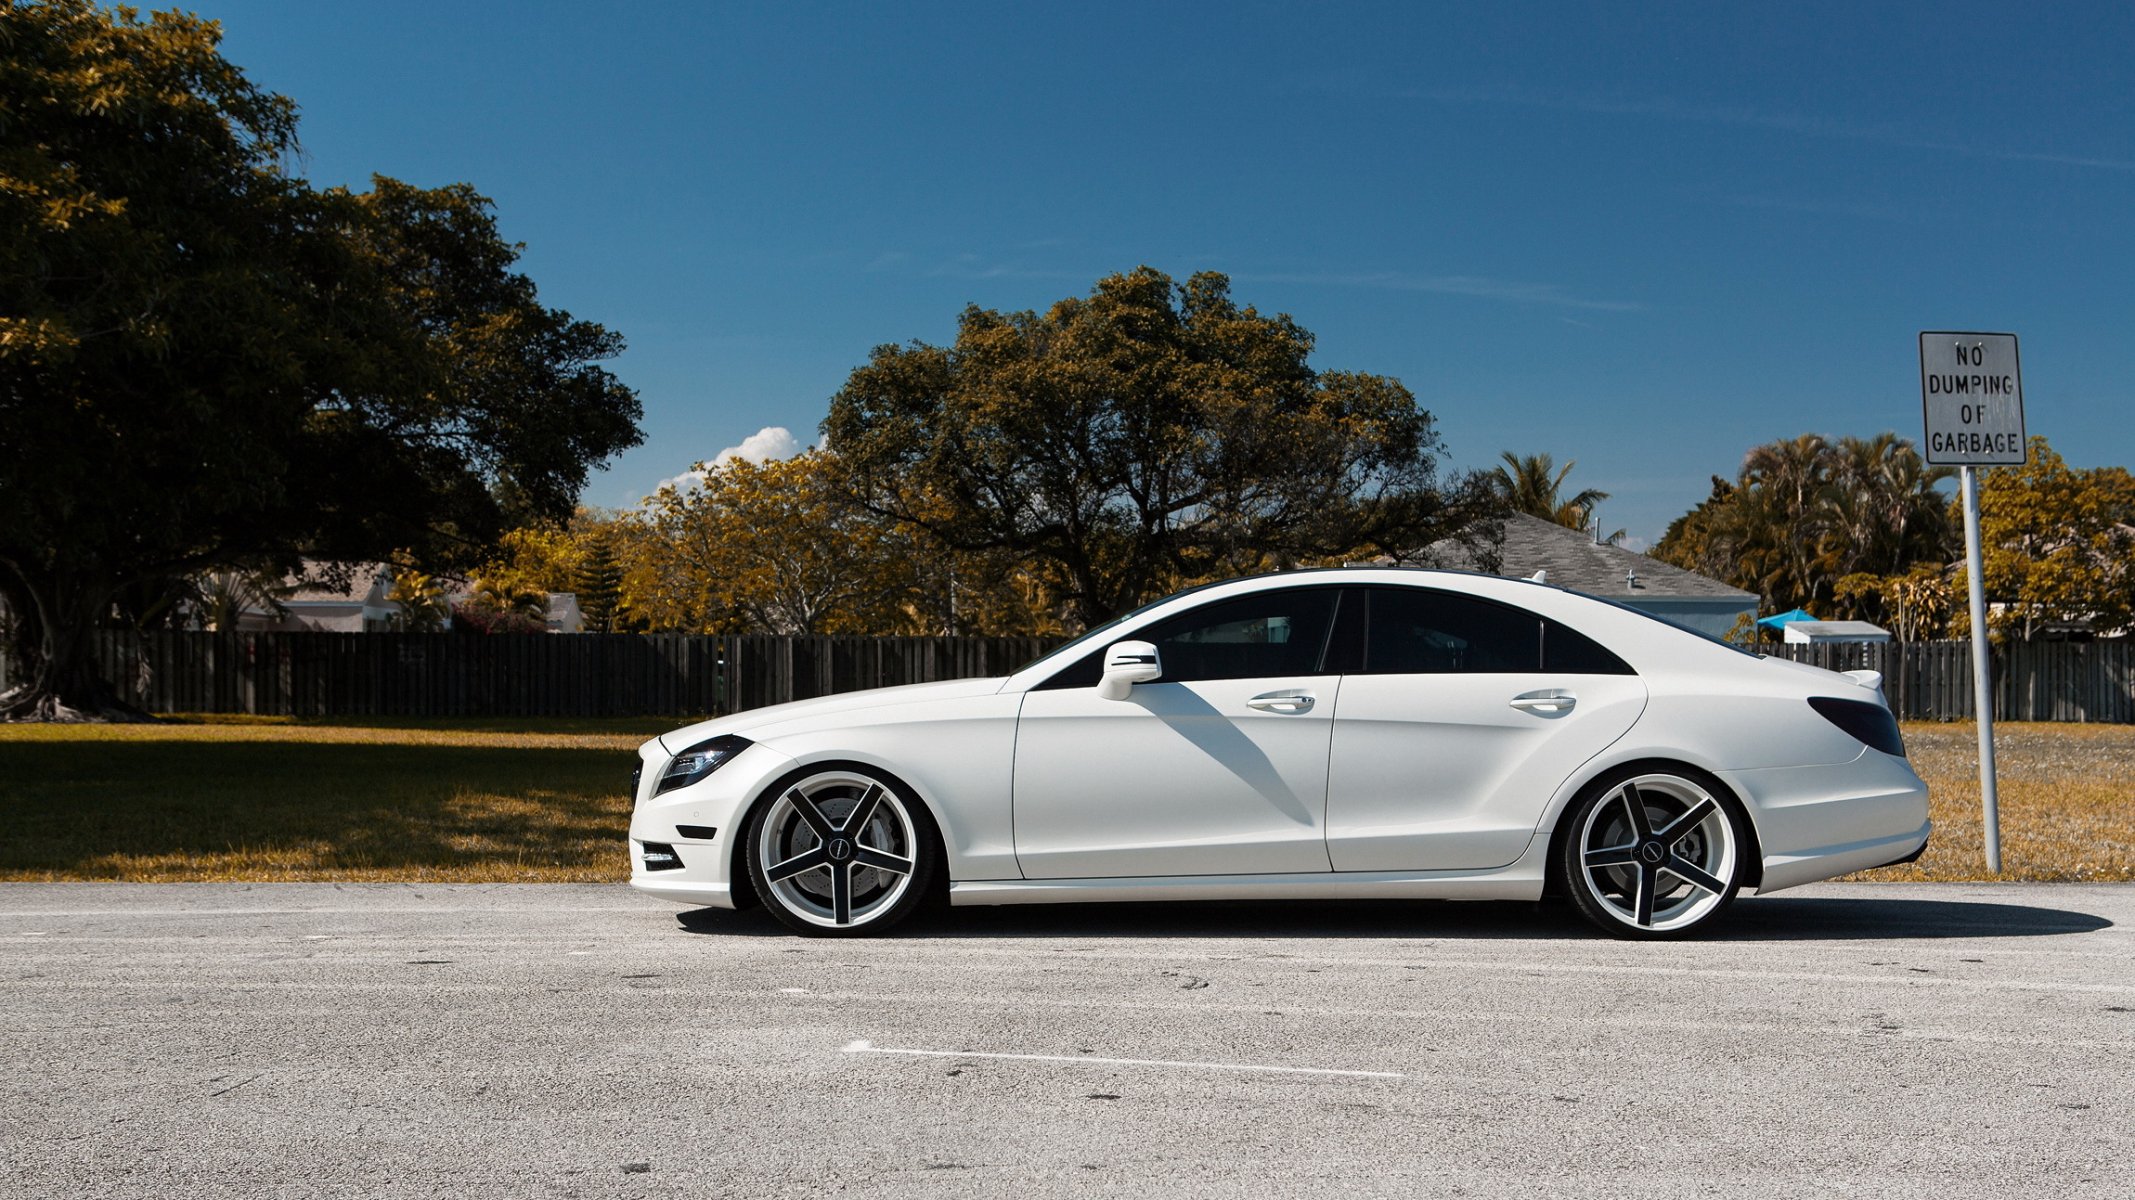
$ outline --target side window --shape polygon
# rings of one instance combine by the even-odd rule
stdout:
[[[1512,607],[1456,594],[1417,588],[1372,588],[1370,598],[1364,673],[1375,674],[1534,672],[1540,669],[1543,651],[1542,617]]]
[[[1543,655],[1544,670],[1555,673],[1632,675],[1637,673],[1618,656],[1590,638],[1552,620],[1544,620]]]
[[[1208,605],[1165,621],[1142,638],[1157,645],[1166,682],[1308,675],[1318,673],[1341,589],[1324,587],[1265,592]]]
[[[1311,674],[1318,673],[1341,588],[1317,587],[1261,593],[1194,609],[1154,626],[1118,632],[1101,646],[1033,688],[1040,691],[1095,687],[1101,678],[1104,649],[1121,640],[1147,640],[1159,646],[1164,682]]]

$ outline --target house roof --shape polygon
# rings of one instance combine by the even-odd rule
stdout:
[[[390,578],[391,567],[381,563],[330,564],[306,559],[298,573],[285,579],[285,585],[291,589],[281,599],[285,603],[364,603]],[[346,572],[346,581],[337,586],[330,576]]]
[[[1617,546],[1597,543],[1590,534],[1524,514],[1513,514],[1505,519],[1500,565],[1495,573],[1507,577],[1530,577],[1541,570],[1549,584],[1608,598],[1674,597],[1739,600],[1747,607],[1756,604],[1756,594]],[[1449,568],[1476,569],[1473,557],[1455,543],[1445,541],[1432,547],[1434,557]]]

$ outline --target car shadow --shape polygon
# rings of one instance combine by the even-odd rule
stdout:
[[[920,912],[888,936],[918,939],[1100,938],[1293,938],[1548,940],[1597,935],[1566,906],[1554,902],[1344,901],[1219,901],[955,907]],[[2108,918],[2073,910],[1963,899],[1780,896],[1742,898],[1697,941],[1728,943],[1897,940],[2049,936],[2092,932],[2114,925]],[[762,910],[697,909],[676,915],[685,932],[741,937],[786,935],[788,931]]]

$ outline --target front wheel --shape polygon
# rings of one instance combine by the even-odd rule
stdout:
[[[1582,916],[1606,932],[1621,938],[1681,937],[1703,926],[1730,904],[1738,889],[1739,865],[1746,841],[1733,805],[1717,788],[1689,775],[1663,769],[1643,771],[1602,780],[1568,815],[1570,834],[1563,841],[1559,866],[1568,892]]]
[[[787,780],[750,821],[745,837],[747,866],[758,894],[776,918],[799,933],[815,936],[848,936],[878,933],[906,917],[923,900],[937,867],[931,824],[924,809],[890,781],[862,768],[841,766],[818,769]]]

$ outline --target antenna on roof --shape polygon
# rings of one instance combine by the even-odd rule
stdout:
[[[1547,583],[1547,569],[1540,569],[1527,579],[1530,581],[1540,583]]]

